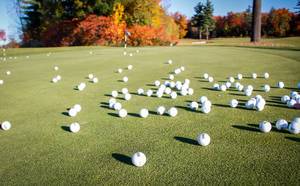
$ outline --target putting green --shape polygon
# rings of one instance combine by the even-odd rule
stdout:
[[[273,128],[271,132],[265,134],[258,131],[258,122],[265,120],[273,122],[281,117],[289,121],[300,114],[299,110],[291,109],[280,103],[279,98],[294,89],[300,79],[300,54],[298,50],[278,49],[261,49],[237,47],[199,46],[183,46],[179,47],[153,47],[139,48],[140,52],[135,54],[135,49],[129,47],[128,52],[133,52],[133,57],[123,56],[123,48],[89,47],[30,49],[9,49],[6,55],[19,57],[0,63],[0,78],[5,82],[0,88],[0,121],[9,120],[13,127],[8,131],[0,130],[1,184],[6,185],[22,184],[27,185],[61,185],[122,184],[126,185],[149,184],[157,185],[166,184],[188,185],[197,184],[273,184],[300,185],[300,140],[299,135],[294,135],[284,131],[277,131]],[[242,73],[246,78],[240,81],[244,85],[254,85],[253,97],[259,93],[268,101],[265,109],[261,112],[239,108],[228,108],[229,101],[234,98],[243,103],[250,98],[234,90],[223,92],[210,90],[214,83],[209,83],[200,78],[206,72],[213,76],[215,80],[222,83],[230,76]],[[183,65],[187,70],[175,76],[175,80],[190,79],[195,92],[192,96],[179,96],[174,100],[167,97],[159,98],[135,95],[138,88],[155,89],[153,85],[155,80],[165,81],[169,73]],[[133,95],[131,101],[124,101],[120,94],[118,100],[130,114],[125,118],[118,118],[115,111],[106,107],[112,90],[120,90],[126,86]],[[190,111],[186,105],[191,101],[197,101],[203,94],[213,102],[212,111],[208,114]],[[148,160],[144,167],[138,168],[131,165],[130,156],[139,151],[144,152]],[[154,113],[159,105],[167,107],[176,106],[179,114],[173,118],[166,116],[159,116]],[[196,136],[202,132],[209,133],[212,143],[204,148],[195,144]],[[77,103],[82,106],[82,110],[76,117],[72,118],[66,115],[67,109]],[[73,122],[79,122],[82,128],[77,134],[69,133],[68,126]],[[150,110],[149,118],[141,118],[137,115],[142,107]],[[100,79],[97,84],[90,83],[86,77],[90,72]],[[133,64],[133,71],[125,70],[120,74],[116,73],[117,68],[126,68],[128,64]],[[81,82],[86,82],[87,86],[83,92],[74,89]],[[62,75],[62,80],[55,84],[50,82],[55,75]],[[282,89],[274,88],[278,81],[284,81],[286,88]],[[267,93],[261,91],[264,84],[271,85],[271,91]],[[254,80],[249,78],[252,72],[256,72],[260,78]],[[261,78],[264,72],[270,72],[270,79]],[[126,83],[121,82],[124,75],[130,80]],[[172,65],[165,64],[169,58],[174,61]],[[53,69],[54,65],[60,66],[58,72]],[[6,70],[12,71],[10,77],[5,74]],[[45,55],[49,52],[53,53],[49,56]]]

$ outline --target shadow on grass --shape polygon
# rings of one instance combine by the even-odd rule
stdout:
[[[174,139],[180,142],[192,145],[198,145],[197,141],[193,139],[183,137],[175,136]]]
[[[146,84],[146,86],[155,87],[157,87],[153,84]]]
[[[184,110],[191,112],[198,113],[203,113],[197,110],[193,110],[185,106],[175,106],[175,108],[176,108]]]
[[[115,113],[108,113],[108,115],[119,118],[119,115]]]
[[[129,116],[138,117],[136,118],[141,118],[139,114],[137,113],[128,113]]]
[[[144,94],[139,94],[134,92],[130,92],[130,94],[134,95],[148,97]]]
[[[294,137],[285,137],[286,139],[297,142],[300,142],[300,138]]]
[[[212,88],[202,87],[202,89],[213,91],[219,91]]]
[[[228,108],[232,108],[228,105],[220,104],[213,104],[214,106]]]
[[[68,126],[61,126],[62,130],[66,131],[67,132],[71,132],[70,129],[70,127]]]
[[[265,92],[265,91],[260,89],[256,89],[252,91],[259,92]]]
[[[240,96],[246,96],[243,94],[231,93],[229,93],[229,95]]]
[[[109,103],[105,102],[100,102],[101,105],[109,105]]]
[[[69,112],[62,112],[61,114],[65,116],[66,116],[70,117],[68,113]]]
[[[232,125],[232,127],[238,129],[248,131],[255,132],[259,132],[259,128],[258,130],[257,125],[255,125],[257,127],[254,127],[256,128],[247,126],[239,125]],[[254,125],[255,124],[252,124],[250,125]],[[251,124],[247,124],[249,125]]]
[[[131,161],[131,157],[118,153],[113,153],[112,156],[114,159],[120,162],[128,165],[133,166],[132,162]]]
[[[205,82],[208,83],[208,81],[206,80],[201,79],[197,81],[201,82]]]

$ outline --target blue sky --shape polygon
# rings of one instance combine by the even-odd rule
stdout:
[[[6,30],[8,36],[11,35],[16,37],[18,31],[17,28],[18,25],[16,21],[18,20],[13,5],[14,0],[0,0],[0,29]],[[212,0],[215,10],[214,15],[226,15],[226,13],[230,11],[237,12],[245,10],[248,6],[252,4],[252,0]],[[170,3],[169,11],[172,12],[178,11],[190,17],[194,14],[194,6],[200,1],[204,2],[207,0],[164,0]],[[263,11],[268,12],[271,7],[278,8],[287,8],[293,11],[296,4],[297,4],[297,0],[263,0]]]

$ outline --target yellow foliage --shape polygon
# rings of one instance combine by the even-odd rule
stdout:
[[[124,20],[124,6],[122,4],[118,3],[116,3],[113,8],[113,16],[112,14],[114,24],[116,25],[123,24]]]

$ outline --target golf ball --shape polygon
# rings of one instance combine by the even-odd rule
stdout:
[[[140,117],[145,118],[147,118],[149,114],[149,111],[146,109],[144,108],[140,110]]]
[[[209,78],[208,76],[208,81],[211,82],[215,81],[214,80],[214,78],[210,76]]]
[[[220,90],[222,91],[226,91],[227,90],[227,86],[223,84],[220,86]]]
[[[238,74],[237,77],[238,81],[239,80],[243,79],[243,75],[242,74]]]
[[[169,77],[170,80],[174,80],[174,75],[170,74]]]
[[[213,89],[215,90],[219,90],[220,89],[220,85],[216,83],[213,85]]]
[[[131,97],[131,94],[127,93],[127,95],[126,93],[124,97],[126,101],[127,99],[127,101],[131,99],[132,95]]]
[[[93,83],[98,83],[98,78],[96,77],[95,76],[92,80]]]
[[[118,113],[119,117],[123,118],[127,116],[127,111],[124,109],[120,109]]]
[[[174,90],[173,93],[172,91],[170,95],[172,99],[176,99],[177,98],[177,94]]]
[[[269,85],[265,85],[264,84],[263,89],[265,92],[269,92],[270,90],[270,86]]]
[[[172,91],[171,88],[167,87],[165,90],[165,93],[169,95],[170,95]]]
[[[150,88],[148,91],[147,89],[146,95],[149,97],[151,97],[153,93],[153,92]]]
[[[199,106],[197,102],[194,101],[189,104],[189,108],[192,110],[197,110]]]
[[[115,110],[121,110],[122,108],[122,104],[118,102],[116,102],[113,106]]]
[[[125,94],[129,92],[127,88],[122,88],[121,92],[123,93],[121,94]]]
[[[4,84],[4,80],[0,80],[0,85],[3,85]]]
[[[238,101],[236,99],[232,99],[229,104],[231,104],[229,105],[233,108],[236,108],[238,105]]]
[[[272,127],[271,123],[267,121],[262,121],[261,123],[260,121],[259,127],[260,131],[264,133],[267,133],[271,131]]]
[[[76,103],[73,107],[74,110],[75,108],[76,112],[80,112],[82,108],[81,105],[77,104]]]
[[[233,77],[229,77],[229,82],[234,83],[235,79]]]
[[[53,83],[57,83],[58,81],[58,80],[55,76],[52,80]]]
[[[296,100],[292,99],[287,102],[287,106],[290,108],[293,108],[296,103],[297,103]]]
[[[226,82],[225,84],[226,88],[230,89],[229,88],[231,87],[231,83],[230,82]]]
[[[288,129],[288,122],[287,121],[283,119],[280,119],[276,121],[276,127],[279,131],[280,130]]]
[[[257,78],[257,74],[256,73],[252,73],[252,78],[255,79]]]
[[[172,64],[174,62],[171,60],[172,59],[168,60],[168,64]]]
[[[211,139],[209,135],[206,133],[202,133],[197,136],[197,140],[198,144],[202,146],[206,146],[210,144]]]
[[[9,121],[5,121],[1,123],[1,128],[6,131],[10,129],[11,127],[11,123]]]
[[[207,101],[208,101],[208,98],[205,96],[201,96],[199,99],[199,103],[202,104]]]
[[[264,73],[264,78],[267,79],[269,78],[269,73],[265,72],[267,73]]]
[[[156,87],[160,86],[160,81],[156,80],[154,83],[154,84]]]
[[[194,89],[190,88],[188,88],[188,95],[193,95],[194,93]]]
[[[12,73],[10,71],[6,71],[6,75],[10,75]]]
[[[71,124],[70,127],[69,126],[71,132],[76,133],[80,131],[80,127],[79,123],[75,122]]]
[[[300,122],[298,122],[292,121],[288,128],[289,132],[293,134],[299,134],[300,132]]]
[[[136,166],[137,167],[141,167],[145,165],[147,159],[146,158],[145,154],[141,152],[138,152],[134,154],[131,159],[132,160],[132,164]]]
[[[163,115],[165,111],[166,110],[164,106],[159,106],[157,109],[157,114],[159,115]]]
[[[128,65],[127,69],[130,70],[134,69],[133,68],[133,66],[132,65]]]
[[[277,85],[278,87],[279,88],[284,88],[284,83],[280,81],[280,83],[279,81]]]
[[[62,79],[60,75],[57,75],[56,78],[59,82],[61,79]]]
[[[77,110],[73,108],[71,108],[71,110],[70,108],[68,112],[69,116],[74,117],[77,115]]]
[[[168,113],[171,117],[175,117],[178,113],[177,109],[175,107],[171,107],[168,111]]]
[[[204,73],[203,76],[204,79],[208,79],[209,77],[210,76],[206,73]]]
[[[116,90],[112,91],[112,94],[111,92],[112,97],[116,98],[118,95],[118,91],[114,91]]]
[[[94,75],[92,74],[88,74],[88,77],[91,81],[94,77]]]
[[[140,95],[144,94],[144,90],[141,88],[140,87],[137,91],[138,94]]]
[[[54,66],[54,70],[57,71],[59,70],[59,67],[58,66]]]
[[[128,77],[126,76],[124,77],[123,78],[123,82],[128,82]]]
[[[118,73],[122,73],[123,71],[120,67],[117,71]]]

